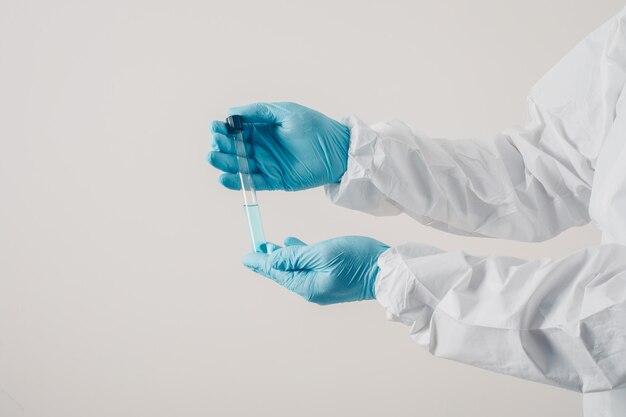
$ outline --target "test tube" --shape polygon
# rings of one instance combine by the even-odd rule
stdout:
[[[264,235],[256,193],[251,174],[250,174],[248,157],[243,137],[243,118],[238,115],[228,116],[226,120],[229,135],[233,138],[235,145],[241,188],[243,196],[244,208],[247,218],[252,246],[254,252],[266,252],[266,241]]]

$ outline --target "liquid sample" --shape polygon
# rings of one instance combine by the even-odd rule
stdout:
[[[258,252],[265,252],[263,245],[267,244],[266,243],[260,215],[260,212],[258,204],[254,204],[252,205],[244,205],[249,227],[252,244],[253,251]]]

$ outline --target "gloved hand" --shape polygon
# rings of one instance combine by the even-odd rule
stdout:
[[[242,115],[244,122],[244,140],[249,143],[247,149],[254,186],[258,190],[283,190],[292,191],[301,190],[339,181],[346,169],[350,131],[348,127],[316,111],[294,103],[258,103],[229,109],[229,115]],[[226,123],[215,120],[212,124],[213,139],[212,150],[207,160],[215,167],[225,172],[220,178],[220,182],[226,187],[232,189],[240,189],[235,147],[232,138],[227,136]]]
[[[252,270],[269,278],[288,289],[298,294],[307,300],[321,305],[345,302],[375,299],[374,286],[378,271],[377,260],[380,254],[388,248],[385,244],[367,237],[348,236],[336,238],[309,245],[295,238],[286,238],[284,248],[268,243],[268,253],[250,253],[243,260],[243,264]]]

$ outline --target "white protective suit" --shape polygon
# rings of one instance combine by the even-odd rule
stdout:
[[[626,369],[626,98],[622,95],[626,81],[626,8],[583,40],[535,85],[529,94],[530,121],[527,127],[507,130],[488,141],[434,139],[395,120],[368,127],[353,115],[344,121],[352,129],[347,171],[339,184],[327,186],[326,193],[335,204],[377,215],[405,213],[422,223],[456,234],[534,241],[549,239],[570,227],[595,221],[603,232],[603,244],[583,250],[561,259],[523,260],[510,257],[478,257],[459,252],[448,252],[416,243],[390,248],[380,256],[376,289],[377,300],[385,307],[389,318],[409,325],[411,338],[435,355],[503,373],[586,393],[584,400],[586,417],[626,416]]]

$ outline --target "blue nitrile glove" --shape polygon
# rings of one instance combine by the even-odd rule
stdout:
[[[331,304],[345,302],[375,299],[374,285],[378,271],[377,260],[380,254],[386,250],[388,246],[376,240],[367,237],[349,236],[336,238],[309,245],[295,238],[285,238],[285,247],[268,244],[271,253],[250,253],[243,260],[243,264],[252,270],[269,278],[306,299],[317,304]]]
[[[229,115],[242,115],[244,122],[244,139],[247,143],[247,148],[254,185],[257,190],[282,190],[293,191],[311,188],[339,181],[346,169],[350,133],[348,127],[316,111],[294,103],[258,103],[229,109]],[[235,147],[232,138],[227,136],[226,123],[215,120],[212,124],[213,139],[212,150],[207,159],[215,167],[225,172],[220,178],[220,182],[226,187],[232,189],[240,189]]]

